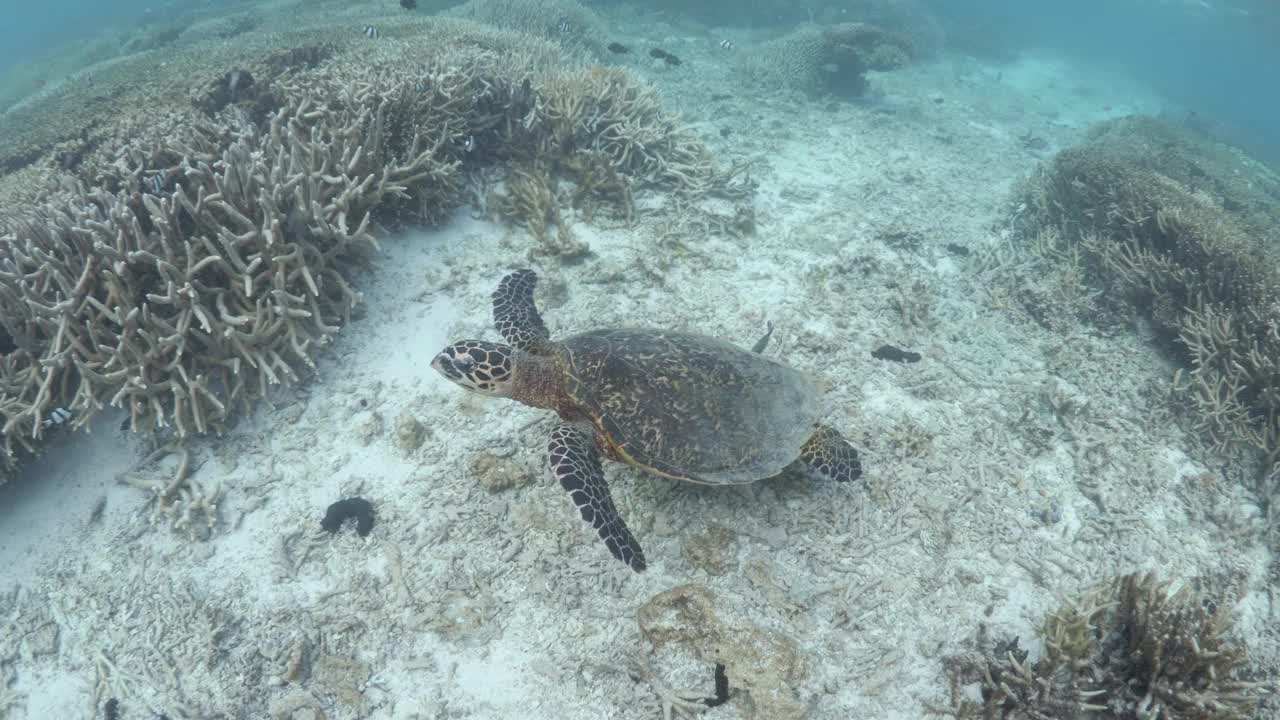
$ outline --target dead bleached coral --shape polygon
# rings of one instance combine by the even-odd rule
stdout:
[[[793,32],[763,44],[757,51],[742,56],[736,69],[749,80],[775,90],[796,89],[815,96],[827,94],[850,97],[864,94],[867,86],[866,73],[872,70],[883,71],[900,67],[910,62],[912,51],[910,43],[905,36],[886,32],[873,25],[862,23],[844,23],[831,26],[806,25]]]
[[[175,443],[159,449],[149,455],[128,471],[117,476],[117,481],[148,492],[151,496],[148,501],[152,504],[151,522],[167,521],[173,530],[186,532],[190,538],[207,539],[218,520],[218,503],[221,498],[221,482],[217,480],[211,488],[204,487],[192,478],[190,450]],[[177,458],[177,467],[169,478],[162,479],[140,475],[142,469],[171,455]]]
[[[1036,658],[1015,639],[996,643],[977,655],[951,657],[947,663],[953,683],[953,713],[959,717],[1003,718],[1010,720],[1047,720],[1051,718],[1088,717],[1143,720],[1248,720],[1256,716],[1261,702],[1275,690],[1268,684],[1247,679],[1247,656],[1243,647],[1229,638],[1234,622],[1234,606],[1239,599],[1231,590],[1219,593],[1199,591],[1188,585],[1176,590],[1151,574],[1130,574],[1097,587],[1075,602],[1068,602],[1046,618],[1040,634],[1043,647]],[[963,685],[977,683],[982,699],[980,703],[963,698]]]
[[[494,194],[487,203],[507,222],[524,227],[538,243],[533,253],[569,258],[585,254],[588,250],[586,244],[576,238],[571,226],[561,211],[561,201],[557,196],[555,179],[544,165],[536,163],[528,166],[513,168],[506,180],[506,191]]]
[[[33,626],[31,614],[30,592],[25,603],[22,588],[15,584],[12,590],[7,589],[0,594],[0,717],[8,717],[24,704],[24,697],[12,688],[17,679],[17,667],[20,660],[25,659],[29,660],[34,653],[28,650],[24,652],[24,636],[27,632],[26,628]],[[56,623],[53,628],[56,645],[57,629]]]

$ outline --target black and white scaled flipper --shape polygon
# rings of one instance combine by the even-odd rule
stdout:
[[[508,343],[520,350],[542,355],[550,335],[534,303],[534,289],[537,283],[537,276],[532,270],[524,269],[510,273],[501,280],[498,288],[492,295],[494,320],[497,330]]]
[[[587,432],[568,424],[560,424],[552,431],[548,445],[548,462],[550,469],[570,496],[581,516],[597,533],[614,557],[639,573],[647,567],[643,551],[617,512],[604,476],[594,440]]]

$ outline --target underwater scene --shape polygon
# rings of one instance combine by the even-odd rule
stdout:
[[[0,14],[0,698],[0,720],[1280,720],[1280,6],[1272,0],[130,0],[38,4],[9,1]]]

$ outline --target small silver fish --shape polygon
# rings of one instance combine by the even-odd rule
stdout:
[[[368,38],[373,39],[378,39],[380,35],[379,31],[376,26],[372,25],[366,25],[364,29],[364,33]]]
[[[725,39],[719,42],[719,47],[725,50],[732,50],[735,48],[735,44],[731,40]]]
[[[475,150],[477,144],[473,135],[468,135],[464,143],[464,147],[465,151],[469,153]]]

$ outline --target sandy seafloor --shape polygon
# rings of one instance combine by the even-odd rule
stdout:
[[[643,657],[660,684],[711,694],[711,664],[673,645],[655,653],[638,629],[637,610],[659,593],[690,584],[710,590],[721,622],[779,666],[776,693],[814,718],[920,718],[950,702],[942,658],[970,650],[980,623],[1031,646],[1042,617],[1065,597],[1118,573],[1156,569],[1173,580],[1233,572],[1249,578],[1238,627],[1257,662],[1273,664],[1279,654],[1257,504],[1232,469],[1174,422],[1165,398],[1172,371],[1136,321],[1131,332],[1103,332],[1086,324],[1051,333],[1018,308],[980,258],[1007,241],[1011,191],[1017,180],[1104,116],[1166,110],[1161,99],[1112,68],[1091,68],[1036,53],[1000,67],[949,54],[906,70],[872,76],[872,95],[856,103],[761,95],[736,84],[715,41],[730,36],[745,53],[759,37],[735,31],[688,38],[658,24],[627,31],[686,58],[680,69],[630,59],[706,137],[721,161],[755,160],[757,233],[746,238],[698,237],[676,256],[655,252],[652,222],[577,224],[594,255],[576,264],[542,263],[539,302],[555,336],[618,323],[691,329],[751,344],[772,320],[779,358],[831,381],[829,421],[863,450],[865,481],[841,487],[785,478],[732,489],[688,486],[607,465],[614,497],[650,559],[649,571],[635,576],[607,554],[542,466],[550,413],[467,395],[430,370],[428,361],[450,338],[493,337],[488,296],[504,271],[524,265],[531,238],[463,210],[443,227],[384,240],[381,261],[364,276],[365,310],[318,358],[319,370],[215,437],[189,443],[196,486],[221,490],[214,527],[196,534],[154,521],[148,495],[115,479],[149,452],[146,442],[119,432],[120,416],[103,416],[90,434],[70,434],[0,493],[0,658],[12,657],[10,686],[0,685],[0,715],[13,719],[100,718],[93,704],[118,696],[123,718],[480,718],[656,720],[663,713],[652,683],[627,668]],[[327,504],[353,494],[375,503],[378,523],[367,538],[318,531]],[[743,692],[703,716],[711,720],[768,717]],[[883,363],[869,353],[884,342],[922,353],[917,364]],[[408,417],[422,424],[422,446],[406,451],[399,439]],[[174,473],[171,456],[137,472],[162,482]],[[1029,131],[1050,141],[1038,154],[1018,140]]]

